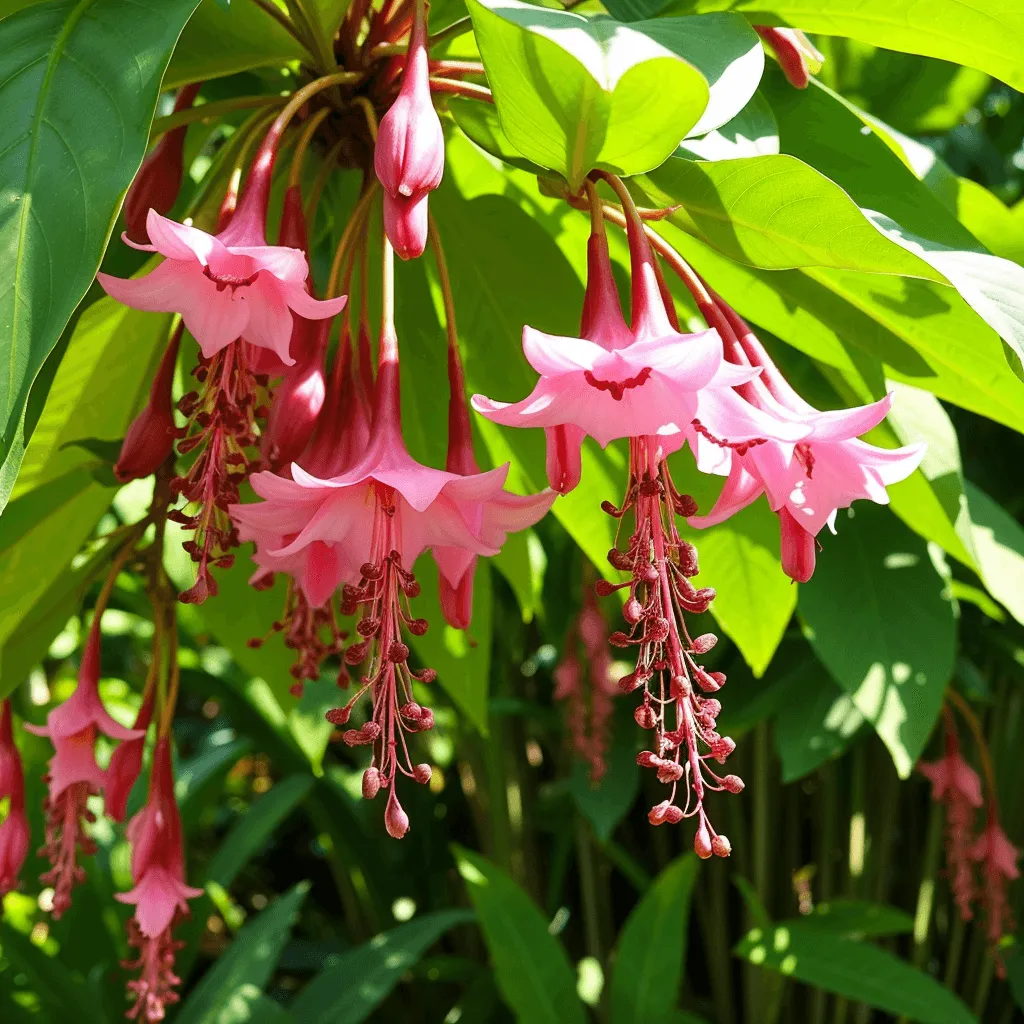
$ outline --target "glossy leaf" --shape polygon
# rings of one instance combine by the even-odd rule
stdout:
[[[804,31],[852,38],[889,49],[939,58],[985,71],[1019,89],[1024,89],[1024,13],[1014,0],[937,0],[926,7],[907,5],[886,0],[675,0],[667,11],[737,11],[750,17],[755,23],[798,26]]]
[[[1017,520],[987,494],[968,481],[966,491],[972,528],[973,543],[982,578],[988,591],[1002,603],[1018,622],[1024,623],[1024,529]]]
[[[956,632],[953,608],[943,591],[943,582],[930,561],[924,542],[896,520],[887,510],[859,501],[852,516],[842,514],[837,523],[838,537],[825,537],[812,581],[800,587],[799,608],[813,649],[839,685],[845,690],[888,747],[899,775],[906,779],[923,750],[942,705],[943,693],[953,671]]]
[[[299,883],[251,920],[240,930],[233,943],[202,978],[175,1016],[179,1024],[219,1024],[223,1009],[237,1000],[244,1002],[248,994],[263,988],[272,975],[309,888],[309,883]]]
[[[597,166],[626,176],[648,170],[662,162],[698,120],[708,104],[708,84],[696,69],[648,36],[608,19],[591,19],[573,12],[540,8],[514,0],[469,0],[469,9],[503,130],[510,141],[525,157],[562,175],[575,190],[589,171]]]
[[[778,127],[771,109],[760,93],[755,93],[743,109],[729,121],[700,138],[690,137],[681,144],[678,155],[689,158],[711,161],[777,154],[779,150]]]
[[[473,920],[473,914],[466,910],[452,910],[422,915],[377,936],[365,944],[330,958],[327,965],[299,994],[290,1005],[290,1013],[305,1024],[361,1024],[392,991],[401,978],[447,930]]]
[[[879,948],[849,939],[801,921],[754,929],[736,946],[735,953],[753,964],[897,1016],[904,1015],[923,1024],[976,1024],[976,1019],[959,998],[927,974]]]
[[[643,187],[658,206],[682,205],[683,209],[672,218],[730,258],[762,269],[787,269],[799,267],[831,267],[880,274],[893,274],[942,280],[928,265],[885,239],[840,188],[805,164],[786,155],[766,156],[701,164],[675,156],[643,179]]]
[[[563,947],[549,932],[545,920],[526,894],[506,875],[478,854],[456,847],[455,854],[458,867],[476,911],[491,957],[499,989],[521,1024],[583,1024],[587,1015],[576,993],[576,978]]]
[[[908,933],[913,930],[914,920],[909,914],[887,905],[857,900],[835,900],[817,904],[810,913],[793,922],[853,938],[868,936],[882,936]]]
[[[696,855],[691,853],[679,858],[663,870],[630,914],[620,934],[610,986],[610,1008],[612,1024],[642,1024],[667,1017],[676,1006],[685,966],[690,902],[700,866]]]
[[[196,5],[195,0],[58,0],[25,8],[0,22],[0,93],[6,113],[0,135],[0,178],[5,182],[5,199],[0,216],[0,245],[6,270],[0,293],[0,358],[7,369],[0,381],[0,461],[14,460],[0,475],[4,483],[0,509],[6,503],[16,468],[24,453],[24,412],[33,381],[96,273],[123,194],[142,161],[164,71],[177,38]],[[95,146],[97,137],[108,140],[104,146]]]

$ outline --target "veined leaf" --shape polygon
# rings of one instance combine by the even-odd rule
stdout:
[[[491,955],[499,989],[521,1024],[583,1024],[587,1015],[576,993],[576,978],[563,947],[549,932],[540,912],[525,893],[505,874],[477,854],[455,846],[456,861],[473,903]]]
[[[837,524],[838,536],[826,539],[812,580],[800,587],[799,611],[806,624],[808,638],[817,655],[886,744],[901,778],[907,777],[922,752],[942,706],[943,692],[953,672],[956,628],[952,605],[943,592],[943,581],[933,567],[924,543],[886,510],[864,501],[858,502],[852,515],[841,515]]]
[[[405,972],[448,930],[473,919],[472,912],[465,910],[448,910],[423,915],[377,936],[365,944],[330,958],[327,966],[291,1001],[290,1012],[304,1024],[361,1024],[390,993]]]
[[[6,113],[0,132],[0,180],[4,181],[0,218],[0,246],[6,271],[0,291],[0,360],[6,369],[0,377],[0,460],[14,463],[4,468],[0,508],[6,503],[16,469],[24,453],[24,414],[31,384],[96,273],[123,194],[142,161],[164,71],[177,38],[196,5],[196,0],[58,0],[25,8],[0,22],[0,93]]]
[[[908,6],[887,0],[675,0],[666,11],[692,11],[700,13],[728,10],[746,14],[753,23],[797,26],[804,31],[851,38],[889,49],[939,58],[987,72],[1019,89],[1024,89],[1024,11],[1015,0],[938,0],[925,6]]]
[[[619,937],[615,965],[610,984],[611,1019],[616,1024],[642,1024],[667,1018],[677,1003],[679,989],[684,972],[690,901],[700,865],[695,854],[690,853],[679,858],[663,870],[630,914]]]
[[[889,953],[874,946],[837,935],[800,921],[753,929],[735,948],[735,953],[753,964],[876,1008],[896,1016],[904,1015],[923,1024],[976,1024],[976,1020],[959,998],[927,974]]]
[[[564,176],[574,190],[595,166],[629,176],[661,164],[696,123],[708,105],[709,85],[694,67],[643,33],[607,18],[592,19],[572,12],[543,8],[513,0],[470,0],[468,5],[502,127],[509,140],[525,157]]]
[[[1018,622],[1024,623],[1024,529],[1005,509],[969,481],[966,490],[974,545],[982,579],[990,593],[1006,607]]]
[[[854,938],[869,936],[883,936],[912,932],[914,924],[913,918],[904,912],[887,905],[857,900],[834,900],[817,904],[809,914],[797,919],[793,923]]]

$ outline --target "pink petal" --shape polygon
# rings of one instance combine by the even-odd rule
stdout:
[[[687,521],[693,527],[701,529],[721,523],[754,501],[763,492],[763,486],[757,478],[747,471],[742,459],[734,458],[729,476],[711,512],[706,515],[689,517]]]
[[[262,246],[229,246],[228,251],[233,255],[247,258],[251,260],[256,270],[269,273],[280,281],[301,286],[306,281],[309,271],[307,259],[301,250],[279,245],[264,245]]]
[[[197,261],[204,266],[208,265],[211,256],[224,249],[223,245],[213,236],[197,228],[179,223],[161,215],[151,208],[147,215],[147,232],[156,251],[173,260],[193,262]]]
[[[522,344],[525,357],[534,369],[543,376],[552,376],[592,369],[601,358],[609,354],[603,347],[585,339],[548,335],[525,325],[523,331]],[[630,349],[616,349],[616,353],[628,353]]]
[[[719,389],[706,387],[698,395],[697,416],[701,423],[715,438],[735,443],[761,438],[768,438],[791,442],[799,441],[809,434],[809,427],[795,420],[778,418],[751,405],[730,388]]]
[[[891,406],[892,396],[888,396],[872,404],[855,408],[817,413],[808,419],[811,430],[809,439],[815,441],[840,441],[855,438],[873,428],[885,418]]]
[[[239,293],[248,307],[248,321],[244,332],[246,341],[260,348],[272,350],[286,366],[294,365],[295,360],[289,352],[293,323],[292,315],[283,296],[273,280],[262,272],[253,284]]]
[[[187,281],[193,272],[191,268],[177,261],[165,260],[147,275],[133,279],[122,279],[103,273],[97,273],[97,279],[108,295],[121,304],[141,311],[166,313],[180,311],[182,294]]]
[[[323,606],[342,583],[345,574],[339,552],[336,547],[318,540],[310,545],[307,556],[305,570],[302,580],[302,587],[309,604],[315,608]]]
[[[304,318],[311,320],[325,319],[337,315],[345,306],[347,302],[347,296],[340,296],[336,298],[321,300],[316,299],[309,295],[301,286],[287,284],[283,286],[284,298],[290,308]]]

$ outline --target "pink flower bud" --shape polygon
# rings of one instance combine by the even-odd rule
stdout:
[[[301,192],[299,185],[292,185],[286,190],[283,203],[282,214],[278,241],[278,245],[299,249],[308,255],[308,234],[307,225],[302,205]]]
[[[438,584],[439,596],[442,610],[445,620],[453,629],[467,630],[471,622],[476,558],[474,557],[471,564],[454,588],[443,573],[439,573]]]
[[[420,763],[413,768],[413,776],[414,780],[421,784],[428,784],[432,777],[432,767],[426,763]]]
[[[713,846],[709,830],[706,823],[702,820],[694,839],[694,850],[700,858],[705,860],[710,858],[713,854]]]
[[[150,208],[164,215],[173,207],[180,190],[183,174],[183,152],[187,127],[182,126],[164,134],[140,167],[125,198],[123,210],[127,234],[134,242],[146,244],[150,241],[147,229],[147,218]],[[176,112],[191,107],[202,83],[193,83],[182,88],[178,94],[174,108]]]
[[[364,799],[371,800],[375,798],[381,787],[381,781],[378,769],[371,767],[365,770],[362,779],[362,795]]]
[[[396,839],[401,839],[408,832],[410,825],[408,816],[398,801],[395,786],[391,785],[385,816],[385,825],[389,835]]]
[[[425,42],[425,25],[418,19],[411,37],[399,95],[380,123],[375,149],[374,162],[376,172],[385,192],[384,211],[386,233],[396,252],[403,259],[418,257],[425,247],[428,223],[426,196],[440,184],[444,167],[444,139],[440,120],[433,106],[430,92],[428,58]]]
[[[653,729],[656,723],[656,715],[652,708],[647,704],[642,704],[634,711],[634,717],[637,723],[641,728],[648,729]]]
[[[737,794],[743,791],[745,784],[741,778],[735,775],[726,775],[723,780],[723,784],[728,793]]]
[[[717,636],[712,633],[707,633],[699,636],[694,639],[692,645],[693,652],[699,655],[705,654],[714,648],[717,643]]]
[[[653,825],[660,825],[666,822],[666,814],[671,804],[667,799],[652,807],[648,815],[649,823]]]
[[[730,856],[731,852],[731,844],[725,835],[717,835],[712,839],[711,848],[714,855],[721,858],[726,858]]]
[[[806,88],[809,83],[809,77],[820,70],[825,58],[811,43],[804,33],[795,29],[764,26],[754,26],[755,30],[776,56],[782,69],[791,85],[800,89]]]
[[[171,454],[174,441],[173,397],[172,392],[174,373],[182,331],[180,323],[169,342],[152,383],[148,402],[130,426],[124,440],[118,460],[114,467],[114,475],[122,483],[151,475]]]
[[[643,605],[635,598],[630,598],[626,603],[623,609],[623,615],[627,623],[632,625],[638,622],[643,616]]]
[[[781,555],[782,567],[785,574],[798,583],[807,583],[814,573],[816,557],[814,536],[804,529],[793,516],[787,507],[783,506],[779,511]]]
[[[546,444],[546,470],[549,483],[552,489],[563,495],[569,493],[579,484],[582,473],[582,449],[583,433],[573,425],[569,424],[545,428]]]

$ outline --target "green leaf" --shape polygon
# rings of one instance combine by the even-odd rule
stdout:
[[[944,583],[929,559],[925,544],[886,510],[860,501],[853,514],[839,519],[837,538],[825,538],[813,578],[799,589],[799,610],[815,653],[887,745],[900,777],[907,778],[922,752],[942,706],[943,692],[953,672],[956,631],[953,607],[944,593]]]
[[[736,946],[735,953],[753,964],[897,1016],[903,1015],[922,1024],[976,1024],[976,1020],[959,998],[927,974],[883,950],[808,925],[801,921],[754,929]]]
[[[422,915],[389,931],[382,933],[363,945],[329,958],[327,966],[307,985],[291,1003],[290,1010],[302,1024],[361,1024],[390,993],[402,977],[447,930],[473,920],[473,914],[466,910],[449,910]]]
[[[285,820],[312,789],[314,781],[310,775],[292,775],[275,784],[252,804],[234,825],[215,852],[206,871],[206,878],[228,889],[243,866],[261,849],[277,827]]]
[[[680,857],[663,870],[630,914],[620,934],[610,988],[611,1024],[641,1024],[666,1018],[675,1008],[684,971],[690,902],[700,864],[694,853]]]
[[[835,900],[817,904],[809,914],[789,922],[781,922],[782,925],[791,924],[830,932],[852,938],[868,936],[884,936],[912,932],[915,921],[909,914],[887,905],[857,900]]]
[[[670,0],[605,0],[603,5],[614,18],[624,22],[632,22],[652,18],[665,8]]]
[[[309,883],[303,882],[296,885],[243,927],[231,945],[202,978],[175,1016],[177,1024],[228,1024],[245,1020],[235,1007],[251,1001],[251,993],[262,989],[272,975],[309,888]]]
[[[142,161],[164,71],[177,38],[196,5],[196,0],[56,0],[27,8],[0,22],[0,93],[6,113],[0,131],[0,177],[6,184],[0,219],[0,245],[7,273],[0,294],[0,358],[7,369],[0,381],[0,461],[16,461],[4,469],[0,508],[6,503],[16,468],[24,452],[24,414],[31,384],[97,272],[123,194]]]
[[[746,157],[779,154],[779,142],[778,127],[771,109],[761,93],[757,92],[741,111],[726,123],[701,138],[687,138],[681,145],[677,155],[698,160],[717,161]]]
[[[739,115],[754,95],[764,69],[764,51],[759,38],[742,16],[734,14],[714,14],[697,17],[667,18],[632,23],[630,28],[654,40],[696,68],[706,80],[710,89],[710,99],[698,122],[687,132],[687,136],[701,136],[720,127]]]
[[[549,932],[544,918],[529,898],[510,878],[479,855],[456,846],[454,852],[459,870],[474,906],[490,952],[499,989],[521,1024],[585,1024],[586,1014],[576,992],[576,976],[563,947]]]
[[[837,686],[818,663],[811,661],[797,669],[800,686],[789,689],[790,699],[782,704],[775,718],[774,743],[782,765],[782,781],[788,783],[804,777],[828,760],[838,757],[845,751],[864,723],[864,718],[851,697]]]
[[[786,155],[772,155],[702,164],[675,156],[642,179],[641,185],[659,207],[680,204],[684,207],[670,218],[730,258],[761,269],[824,267],[943,280],[930,266],[882,236],[846,193],[810,166]]]
[[[177,87],[190,82],[220,77],[262,66],[281,66],[306,56],[306,50],[271,17],[249,0],[239,0],[226,11],[214,0],[203,0],[182,35],[168,69],[165,88]]]
[[[542,175],[547,173],[544,168],[526,159],[510,142],[502,129],[497,111],[493,105],[455,97],[448,102],[448,108],[459,128],[480,148],[510,165],[528,173]]]
[[[530,529],[509,536],[500,553],[492,558],[492,564],[506,579],[516,596],[525,623],[531,622],[536,614],[543,612],[543,595],[544,579],[547,566],[547,556],[535,531]]]
[[[695,68],[646,35],[605,17],[593,19],[571,12],[541,8],[514,0],[469,0],[468,6],[503,130],[513,145],[528,159],[559,172],[576,191],[587,173],[596,166],[625,176],[643,172],[660,164],[696,123],[708,104],[708,83]]]
[[[987,72],[1018,89],[1024,89],[1024,12],[1014,0],[936,0],[925,7],[894,3],[890,0],[676,0],[668,10],[704,13],[726,9],[747,15],[754,23],[797,26],[805,31],[852,38],[889,49],[939,58]]]
[[[973,544],[976,552],[981,576],[989,592],[1002,603],[1018,622],[1024,624],[1024,528],[1004,509],[983,491],[968,481],[966,491],[972,528]]]

